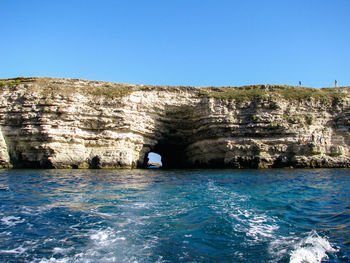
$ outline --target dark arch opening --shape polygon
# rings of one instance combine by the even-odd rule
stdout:
[[[160,154],[153,152],[149,152],[147,155],[147,168],[161,168],[162,166],[162,156]]]
[[[185,149],[186,146],[181,143],[178,142],[173,140],[160,140],[162,141],[158,141],[158,144],[154,146],[154,147],[153,151],[161,155],[162,167],[163,168],[170,169],[177,168],[175,169],[181,168],[185,168],[187,167]]]
[[[101,161],[99,156],[94,156],[96,157],[93,157],[90,163],[89,168],[92,169],[97,169],[101,168]]]
[[[191,167],[187,154],[187,148],[192,143],[198,139],[194,137],[194,131],[198,125],[194,121],[197,112],[193,106],[184,106],[180,107],[176,106],[173,107],[169,107],[165,113],[157,123],[157,132],[154,136],[155,141],[147,145],[147,149],[152,152],[161,155],[162,168],[167,169],[181,169]],[[144,158],[143,167],[147,167],[148,159],[148,152]]]

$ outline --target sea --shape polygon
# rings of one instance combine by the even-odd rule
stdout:
[[[350,262],[350,169],[282,169],[260,170],[178,170],[152,169],[116,170],[10,170],[0,170],[0,262],[147,262],[289,262],[293,263],[322,262]]]

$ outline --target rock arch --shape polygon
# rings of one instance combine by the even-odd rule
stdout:
[[[350,102],[348,89],[342,90],[344,97],[336,103],[326,102],[321,99],[310,98],[297,100],[284,98],[278,90],[286,90],[285,86],[250,86],[239,88],[215,88],[199,89],[191,87],[177,87],[118,84],[94,81],[46,78],[24,78],[14,86],[7,86],[0,91],[0,167],[8,167],[14,164],[19,167],[62,168],[128,168],[145,167],[145,156],[151,151],[162,154],[164,168],[238,168],[295,167],[350,167],[349,110]],[[236,99],[230,99],[220,95],[227,91],[242,94]],[[327,144],[309,140],[312,134],[323,138]],[[265,92],[267,96],[257,97],[251,91]]]

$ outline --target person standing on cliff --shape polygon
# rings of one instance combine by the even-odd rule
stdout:
[[[336,79],[335,82],[335,88],[337,88],[338,81]]]
[[[301,86],[301,81],[299,81],[299,86]]]

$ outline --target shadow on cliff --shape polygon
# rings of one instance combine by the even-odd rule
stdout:
[[[139,168],[147,168],[148,161],[148,154],[151,152],[157,153],[161,156],[162,168],[166,169],[179,168],[190,168],[186,151],[187,147],[195,140],[193,131],[197,125],[194,119],[197,115],[198,110],[195,105],[191,106],[185,105],[187,106],[176,106],[168,107],[165,113],[160,114],[156,122],[155,133],[151,135],[151,139],[152,143],[144,145],[141,151],[143,154],[142,161],[138,165]]]

